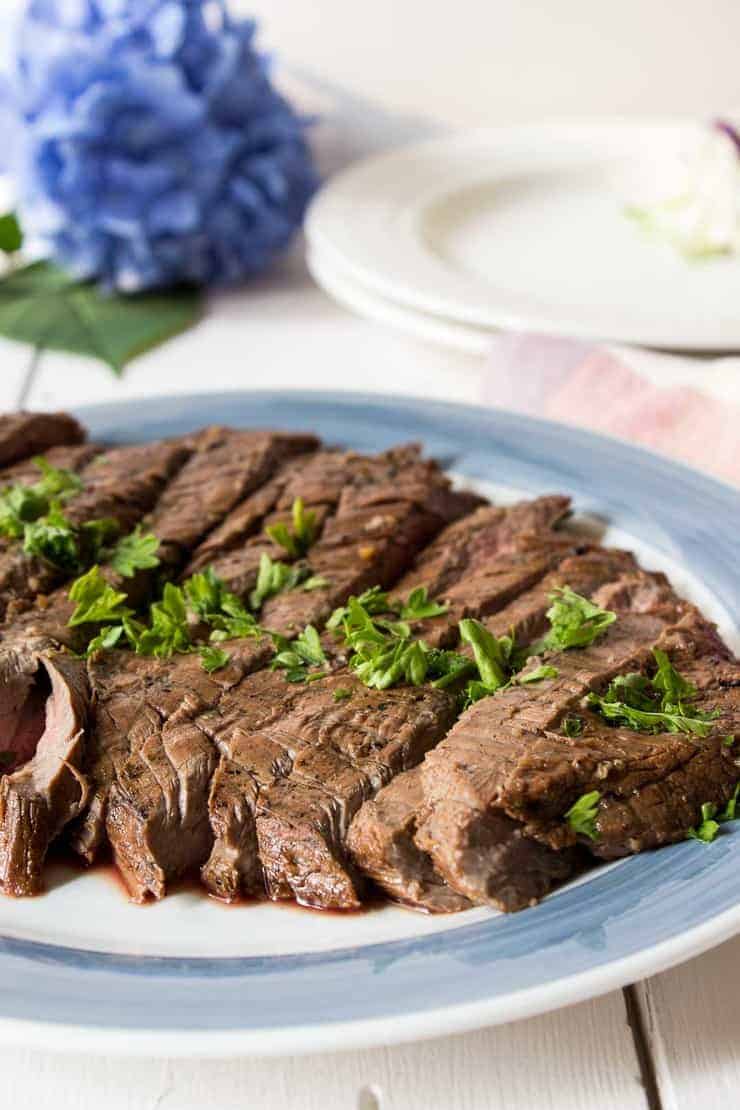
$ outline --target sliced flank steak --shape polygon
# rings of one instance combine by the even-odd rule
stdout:
[[[517,908],[498,899],[499,876],[492,852],[480,853],[480,843],[491,843],[491,824],[498,828],[500,816],[505,815],[509,777],[516,776],[519,760],[528,760],[543,732],[554,732],[564,717],[578,710],[582,698],[591,690],[603,688],[617,675],[642,669],[652,657],[652,650],[666,626],[666,620],[651,614],[625,614],[609,629],[606,635],[586,648],[562,652],[551,657],[559,674],[526,686],[515,686],[476,703],[463,715],[447,737],[425,760],[422,777],[426,808],[416,836],[418,846],[429,853],[436,868],[454,889],[471,899],[507,909]]]
[[[44,653],[5,651],[0,657],[0,716],[3,726],[3,756],[9,768],[0,780],[0,885],[5,893],[17,896],[34,894],[40,889],[43,865],[49,844],[70,818],[80,811],[87,798],[87,784],[81,770],[84,748],[84,733],[89,707],[89,691],[84,662],[66,653]]]
[[[0,415],[0,467],[7,467],[24,459],[47,452],[50,448],[73,445],[82,443],[86,437],[85,431],[75,418],[65,413],[50,413],[20,412]]]
[[[424,819],[423,807],[411,813],[411,803],[420,804],[421,772],[402,776],[361,809],[351,829],[349,844],[353,861],[392,897],[428,912],[446,912],[454,908],[454,896],[440,897],[444,884],[428,856],[415,841],[418,824]],[[629,553],[595,548],[575,555],[557,545],[549,552],[543,537],[538,545],[529,544],[531,555],[539,569],[532,586],[521,564],[527,553],[517,553],[515,539],[488,566],[489,581],[510,582],[510,588],[501,590],[498,612],[493,612],[495,595],[477,612],[460,614],[482,616],[484,625],[497,636],[511,635],[520,646],[527,645],[544,632],[547,624],[546,615],[552,590],[567,583],[586,596],[636,564]],[[530,878],[521,877],[521,899],[525,904],[537,896],[536,890],[562,877],[575,861],[552,859],[541,848],[520,842],[520,832],[503,821],[497,824],[497,830],[507,829],[515,841],[510,849],[502,843],[495,861],[507,907],[515,905],[514,887],[526,852],[532,855]],[[413,875],[407,865],[410,859],[423,860],[423,882]],[[553,562],[552,553],[560,558],[556,570],[548,570]],[[511,864],[511,878],[505,875]],[[411,780],[407,789],[405,779]]]
[[[84,488],[65,503],[64,514],[74,526],[98,519],[113,519],[122,534],[129,532],[153,506],[169,478],[186,460],[190,451],[182,442],[172,441],[141,446],[116,448],[99,455],[83,468],[80,475]],[[66,572],[39,557],[26,554],[17,543],[0,554],[0,614],[10,620],[29,606],[37,596],[47,593],[68,577]]]
[[[196,451],[164,491],[146,522],[148,527],[160,540],[159,558],[167,565],[180,569],[194,547],[240,503],[261,488],[271,479],[282,462],[294,456],[305,455],[318,447],[318,440],[311,435],[261,431],[240,431],[215,427],[205,429],[196,440]]]
[[[403,451],[373,457],[349,456],[342,470],[336,470],[336,456],[326,456],[330,479],[322,483],[319,460],[308,460],[309,480],[304,487],[298,475],[282,493],[278,508],[289,508],[295,497],[302,496],[307,510],[326,505],[330,496],[340,497],[336,516],[327,516],[325,527],[339,523],[348,545],[354,537],[355,563],[364,566],[384,556],[394,560],[403,570],[425,537],[441,528],[450,518],[463,512],[471,502],[469,495],[453,495],[446,480],[435,466],[419,461],[417,453]],[[106,825],[117,858],[130,857],[129,846],[145,844],[144,834],[135,834],[146,826],[152,813],[151,796],[158,796],[166,810],[167,806],[159,776],[152,765],[142,771],[142,753],[132,749],[127,766],[117,768],[116,783],[110,793]],[[398,473],[399,459],[415,479],[412,501],[389,505],[396,525],[395,537],[389,537],[375,556],[355,551],[364,537],[360,525],[342,518],[342,505],[349,490],[362,489],[364,496],[375,484],[385,484]],[[201,842],[181,812],[179,830],[181,841],[177,855],[169,854],[160,843],[162,859],[153,854],[147,874],[155,877],[159,866],[163,879],[152,878],[147,890],[160,897],[165,879],[204,862],[201,857]],[[146,762],[152,764],[154,746],[165,754],[174,734],[180,739],[186,727],[198,730],[203,717],[213,716],[217,708],[206,701],[197,706],[190,702],[172,726],[168,716],[160,733],[154,736],[150,723],[144,726]],[[217,785],[228,781],[225,765],[233,754],[226,748],[212,750],[220,760],[215,777],[216,792],[211,791],[214,812],[224,813]],[[271,678],[275,711],[286,711],[294,692],[281,675]],[[264,664],[272,654],[272,645],[267,637],[247,642],[253,666]],[[259,675],[240,684],[238,698],[256,698],[256,704],[263,705]],[[283,633],[290,633],[293,622],[287,614],[283,625],[266,616],[266,605],[259,617],[263,624]],[[239,566],[236,573],[226,578],[228,586],[242,594],[247,584]],[[207,814],[209,769],[198,785],[203,812]],[[137,897],[138,892],[135,867],[127,863],[122,864]],[[425,524],[409,534],[405,520],[422,516]],[[242,566],[248,565],[252,546],[248,542],[241,550]],[[178,836],[177,820],[167,825],[169,835]],[[307,554],[313,567],[314,551],[323,542],[320,538]],[[243,714],[232,714],[240,729],[245,729]],[[423,504],[422,485],[426,481],[428,508]],[[297,590],[290,594],[301,602],[305,592]],[[189,731],[190,742],[195,751],[195,732]],[[339,474],[344,473],[344,489],[338,485]],[[189,818],[194,812],[194,802],[189,802]],[[217,573],[222,573],[223,566],[215,562]],[[199,759],[194,756],[192,766],[200,766]],[[136,779],[136,792],[130,785]],[[129,768],[136,769],[132,779]],[[403,554],[394,554],[398,546]]]
[[[409,687],[385,691],[365,689],[351,673],[343,672],[334,679],[348,699],[334,706],[331,683],[321,682],[294,705],[291,722],[279,721],[271,731],[271,737],[285,728],[292,746],[300,736],[300,753],[289,776],[260,786],[257,802],[257,828],[260,856],[268,892],[272,898],[295,897],[306,904],[335,908],[357,908],[364,886],[345,848],[349,826],[358,809],[391,780],[413,766],[443,737],[457,712],[455,698],[442,691]],[[503,510],[480,510],[444,530],[430,548],[424,550],[393,592],[428,584],[447,591],[440,596],[446,599],[456,584],[456,574],[475,578],[486,567],[489,593],[481,590],[467,609],[477,613],[483,608],[502,604],[543,575],[563,553],[572,551],[578,542],[549,531],[549,525],[561,518],[567,503],[560,499],[542,499]],[[435,621],[437,641],[455,642],[460,611],[453,608]],[[445,553],[463,546],[468,524],[469,557],[460,556],[439,575],[428,569],[441,566]],[[536,546],[536,561],[519,560],[518,543],[532,556],[535,549],[530,527],[546,527]],[[450,624],[446,632],[440,627],[445,618]],[[423,713],[418,702],[429,699]]]

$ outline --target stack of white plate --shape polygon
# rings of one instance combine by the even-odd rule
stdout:
[[[686,123],[616,121],[502,128],[432,140],[363,161],[334,177],[315,199],[307,220],[310,268],[317,282],[335,299],[362,314],[447,345],[483,354],[497,328],[529,330],[687,351],[740,350],[740,264],[736,257],[689,262],[670,246],[648,239],[625,213],[630,184],[640,166],[676,156],[686,141]]]

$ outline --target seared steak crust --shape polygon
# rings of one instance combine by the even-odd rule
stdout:
[[[20,412],[0,415],[0,467],[6,467],[21,460],[43,453],[56,446],[82,443],[85,438],[85,432],[81,425],[70,415],[63,413],[48,413]]]

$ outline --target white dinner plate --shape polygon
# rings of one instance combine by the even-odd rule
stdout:
[[[676,122],[612,122],[507,127],[431,140],[361,162],[340,173],[315,197],[305,226],[311,249],[363,289],[397,305],[454,324],[532,330],[674,349],[708,351],[740,349],[740,259],[731,256],[690,262],[669,245],[647,238],[625,211],[641,166],[674,158],[686,143],[688,124]]]

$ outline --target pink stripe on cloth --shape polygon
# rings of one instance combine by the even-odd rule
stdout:
[[[723,402],[688,386],[656,386],[622,360],[601,348],[575,340],[530,334],[503,333],[492,342],[491,373],[486,377],[483,400],[488,404],[610,434],[643,445],[740,484],[740,406]]]

